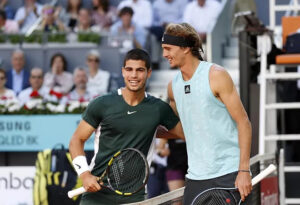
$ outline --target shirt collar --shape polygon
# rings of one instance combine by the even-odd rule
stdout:
[[[24,72],[24,71],[23,68],[19,74],[14,70],[16,69],[12,69],[12,74],[15,75],[21,75],[22,76]]]

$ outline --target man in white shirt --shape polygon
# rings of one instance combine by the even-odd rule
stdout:
[[[39,17],[41,14],[43,6],[37,3],[36,4],[36,0],[24,0],[24,6],[19,8],[16,13],[15,18],[14,20],[18,22],[20,28],[22,33],[25,33]]]
[[[144,28],[150,28],[150,27],[152,24],[152,20],[153,16],[152,11],[152,7],[151,3],[147,0],[125,0],[119,3],[118,9],[119,11],[124,7],[130,7],[133,9],[134,13],[133,18],[133,22],[140,26]]]
[[[89,101],[93,98],[92,97],[88,91],[87,89],[87,85],[88,79],[87,74],[85,69],[80,67],[77,67],[73,72],[73,79],[75,87],[75,89],[71,91],[68,95],[64,96],[61,101],[62,104],[66,104],[71,102],[74,101],[79,101],[80,103]]]
[[[100,96],[107,93],[109,88],[110,77],[110,73],[107,71],[100,69],[99,70],[100,60],[100,54],[98,50],[97,50],[92,49],[88,54],[86,59],[86,63],[88,67],[89,72],[88,79],[87,88],[88,92],[92,95],[92,97]]]
[[[17,96],[20,102],[21,105],[27,104],[26,103],[33,99],[37,99],[39,98],[43,99],[47,96],[49,92],[50,91],[43,87],[42,88],[43,82],[43,71],[41,68],[37,68],[37,67],[31,70],[29,79],[31,87],[28,88],[20,92],[21,93]]]
[[[196,0],[191,2],[189,2],[184,11],[183,18],[183,22],[188,23],[193,26],[200,35],[202,41],[206,42],[206,34],[210,32],[211,32],[212,29],[222,9],[221,3],[215,0]]]

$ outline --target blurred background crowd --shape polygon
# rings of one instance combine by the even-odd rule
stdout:
[[[46,33],[66,33],[68,41],[72,43],[77,33],[95,33],[105,36],[128,36],[132,41],[124,41],[123,46],[128,50],[134,47],[143,48],[151,53],[152,69],[160,69],[161,53],[160,41],[166,25],[171,22],[179,23],[184,22],[189,23],[196,28],[205,44],[206,38],[206,33],[211,30],[211,26],[215,23],[222,8],[220,1],[216,0],[198,0],[194,1],[184,0],[157,0],[153,1],[145,0],[93,0],[89,1],[81,0],[66,0],[62,1],[52,0],[23,0],[21,4],[14,1],[0,0],[0,34],[5,35],[19,34],[29,36],[39,32]],[[100,69],[101,55],[98,49],[92,49],[85,52],[85,61],[68,69],[68,61],[73,60],[65,57],[63,53],[57,52],[52,55],[50,61],[45,63],[47,67],[26,64],[26,58],[32,54],[19,48],[11,51],[10,60],[6,59],[0,61],[6,61],[6,65],[1,65],[0,74],[0,100],[2,105],[6,99],[10,102],[19,102],[19,106],[24,106],[30,100],[38,98],[42,100],[66,104],[70,101],[87,102],[97,96],[103,95],[121,85],[121,82],[111,77],[110,68]],[[205,22],[198,20],[205,18]],[[122,68],[113,68],[117,70]]]

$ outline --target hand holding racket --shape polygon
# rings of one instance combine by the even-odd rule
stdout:
[[[110,160],[106,169],[100,177],[98,177],[98,183],[102,182],[105,177],[107,177],[108,185],[106,186],[101,183],[100,186],[111,190],[120,195],[127,195],[125,196],[131,195],[137,192],[143,188],[146,184],[148,179],[149,173],[149,168],[148,163],[143,153],[136,149],[132,148],[128,148],[120,151],[115,154]],[[78,195],[86,192],[84,187],[77,188],[79,189],[72,190],[68,192],[68,197],[71,198]]]
[[[237,191],[237,188],[222,188],[216,187],[218,188],[214,188],[208,189],[202,192],[197,196],[195,198],[192,203],[192,205],[240,205],[242,201],[239,198],[238,200],[237,196],[233,193]],[[271,164],[264,170],[255,177],[252,180],[252,186],[256,185],[259,182],[264,178],[276,170],[276,167],[272,164]]]

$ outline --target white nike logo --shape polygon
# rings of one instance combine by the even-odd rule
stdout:
[[[131,111],[133,112],[128,111],[127,114],[129,115],[134,113],[138,111]]]

